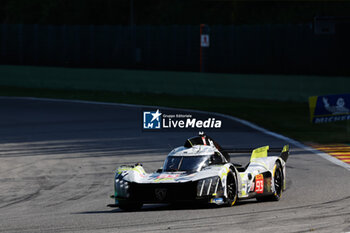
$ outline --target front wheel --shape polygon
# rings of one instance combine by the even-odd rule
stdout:
[[[237,199],[237,181],[236,176],[234,172],[230,171],[227,176],[226,186],[227,198],[227,202],[226,200],[227,206],[232,206],[236,203]]]

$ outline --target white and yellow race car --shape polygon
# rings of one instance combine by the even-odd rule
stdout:
[[[194,201],[219,205],[233,206],[237,201],[245,199],[255,198],[259,201],[266,201],[270,200],[277,201],[280,199],[282,192],[286,186],[286,170],[285,166],[289,153],[289,146],[285,145],[282,149],[277,150],[266,146],[252,150],[248,149],[224,149],[210,137],[200,133],[200,135],[187,139],[184,146],[178,147],[172,150],[168,155],[162,168],[153,173],[146,173],[141,164],[130,166],[124,165],[116,169],[114,184],[115,193],[111,197],[115,199],[115,204],[109,205],[113,207],[118,207],[123,210],[136,210],[141,208],[145,203],[172,203],[190,201]],[[251,157],[249,163],[244,166],[230,162],[230,154],[235,154],[246,153],[251,151]],[[276,156],[268,156],[268,150],[281,153]]]

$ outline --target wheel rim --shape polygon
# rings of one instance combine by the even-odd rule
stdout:
[[[234,202],[235,201],[236,193],[236,188],[235,181],[233,175],[229,175],[231,176],[228,176],[227,185],[227,194],[228,198],[231,203],[230,204]]]
[[[274,182],[276,194],[279,195],[280,195],[282,188],[282,176],[280,167],[279,167],[276,169]]]

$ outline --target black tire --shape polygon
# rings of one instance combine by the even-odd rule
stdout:
[[[236,203],[238,194],[237,183],[237,181],[236,176],[234,172],[230,171],[227,176],[226,186],[227,196],[226,202],[227,206],[232,206]]]
[[[261,202],[262,201],[279,201],[282,195],[284,180],[283,170],[281,165],[280,162],[276,162],[273,176],[274,178],[274,182],[275,190],[273,194],[268,196],[256,197],[257,201]]]
[[[283,170],[281,165],[280,162],[276,162],[275,167],[276,165],[276,168],[274,174],[274,181],[275,191],[271,198],[274,201],[279,201],[282,195],[284,180]]]
[[[138,202],[132,202],[125,200],[119,200],[119,208],[125,211],[133,211],[140,210],[142,208],[143,204],[144,203]]]

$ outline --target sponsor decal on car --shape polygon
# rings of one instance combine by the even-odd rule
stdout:
[[[210,203],[217,204],[223,204],[224,202],[223,198],[212,198],[210,201]]]
[[[255,187],[255,183],[253,181],[250,187],[250,190],[248,191],[253,192]]]
[[[264,187],[264,179],[262,174],[260,174],[256,176],[255,179],[255,192],[258,193],[263,193]]]
[[[155,180],[155,182],[164,181],[169,181],[173,180],[181,175],[178,174],[162,174],[158,176]]]

